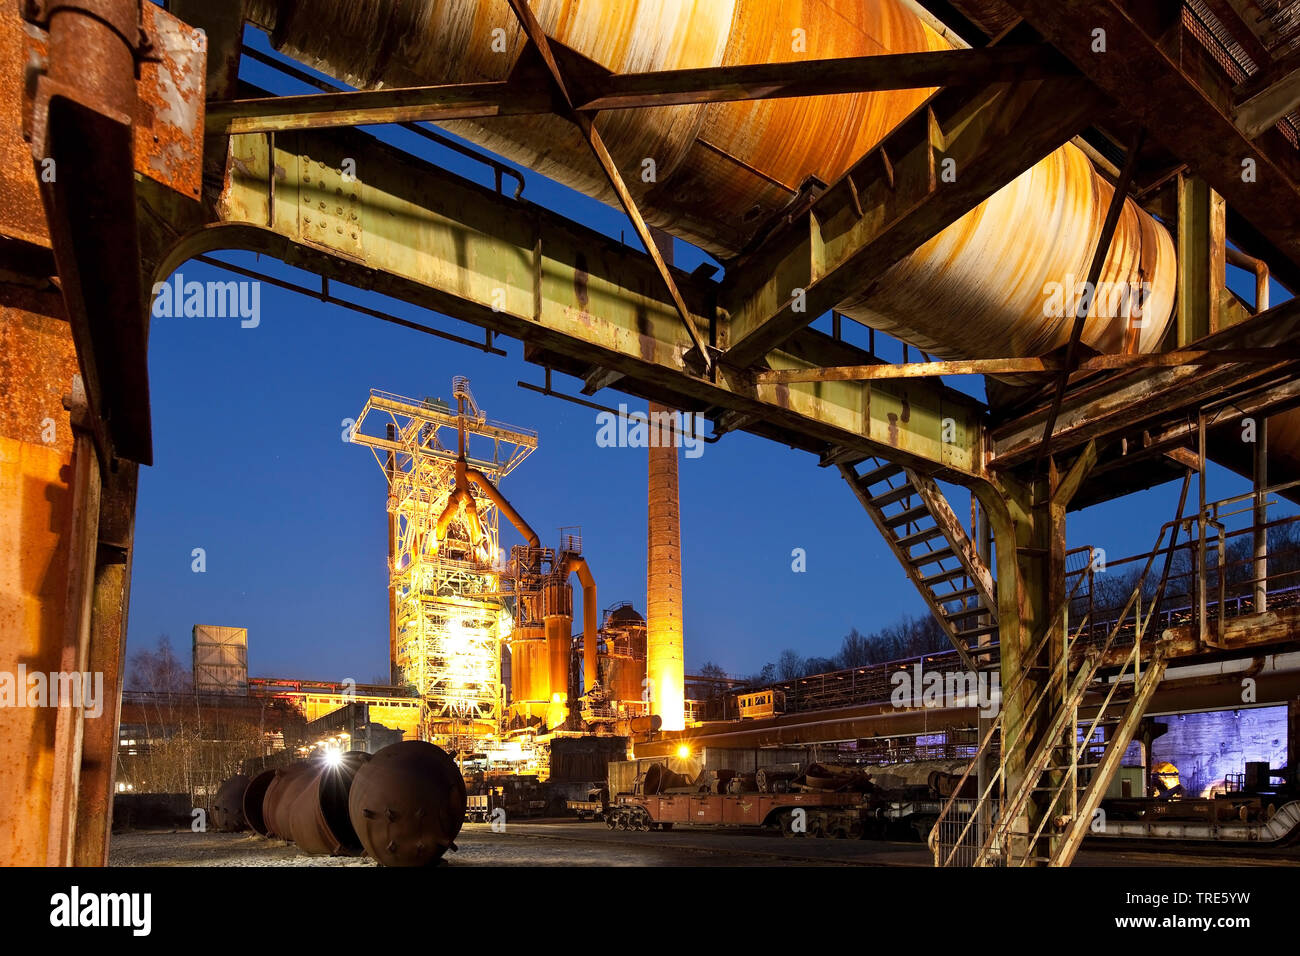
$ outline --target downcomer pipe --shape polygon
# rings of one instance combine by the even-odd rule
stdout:
[[[840,311],[943,359],[1044,355],[1068,341],[1073,318],[1071,292],[1079,296],[1112,191],[1078,148],[1065,144],[837,306]],[[929,97],[930,89],[603,111],[595,121],[647,222],[726,259],[738,253],[795,198],[808,176],[832,183]],[[532,7],[547,35],[608,70],[622,73],[942,50],[953,46],[901,0],[624,0],[618,3],[533,0]],[[526,41],[507,3],[466,0],[244,0],[247,18],[272,34],[280,50],[359,88],[505,80]],[[617,201],[576,128],[558,116],[541,115],[448,122],[446,127],[486,148],[612,205]],[[1165,229],[1130,199],[1126,203],[1100,278],[1112,288],[1143,287],[1147,293],[1136,350],[1156,350],[1170,320],[1176,279],[1173,243]],[[1092,312],[1083,330],[1082,344],[1103,351],[1121,351],[1129,318]],[[1067,287],[1055,309],[1050,286]]]
[[[589,691],[597,684],[598,676],[597,632],[598,628],[597,590],[594,578],[585,559],[578,555],[569,555],[565,565],[565,578],[576,571],[582,588],[583,614],[583,663],[584,691]]]
[[[486,476],[476,469],[465,469],[463,473],[468,480],[474,482],[497,508],[526,540],[530,548],[540,548],[540,540],[537,534]],[[461,479],[458,473],[457,481],[459,486]]]

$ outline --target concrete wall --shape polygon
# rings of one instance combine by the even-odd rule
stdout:
[[[1207,788],[1216,783],[1222,783],[1225,773],[1243,773],[1246,761],[1268,761],[1275,770],[1287,764],[1287,707],[1282,705],[1233,711],[1208,712],[1161,718],[1169,729],[1152,743],[1153,762],[1170,761],[1179,769],[1181,781],[1187,796],[1202,796]]]

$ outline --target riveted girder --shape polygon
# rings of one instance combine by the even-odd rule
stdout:
[[[539,349],[623,374],[625,390],[668,397],[683,409],[738,414],[748,427],[813,452],[836,446],[864,455],[880,454],[934,476],[969,482],[982,474],[980,439],[983,409],[977,401],[934,382],[757,383],[749,372],[722,369],[705,378],[688,370],[682,358],[693,344],[647,255],[532,204],[513,199],[416,160],[355,131],[304,131],[274,135],[248,134],[231,137],[229,162],[219,205],[220,227],[199,229],[178,243],[161,267],[163,276],[194,254],[218,248],[252,248],[360,287],[377,290],[522,340]],[[674,277],[701,336],[717,336],[716,319],[709,321],[716,283],[676,271]],[[792,343],[788,351],[772,353],[772,365],[797,368],[812,365],[808,343]]]

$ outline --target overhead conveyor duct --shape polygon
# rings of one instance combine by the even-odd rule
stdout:
[[[1040,356],[1067,343],[1072,320],[1071,283],[1082,287],[1113,190],[1079,149],[1067,143],[838,305],[840,311],[943,359]],[[828,96],[683,105],[602,112],[596,123],[647,222],[726,259],[738,254],[810,182],[832,183],[935,92],[918,89]],[[665,0],[613,3],[537,0],[531,6],[550,39],[613,72],[623,73],[944,50],[952,45],[901,0],[804,0]],[[299,0],[293,3],[247,0],[246,13],[285,53],[360,88],[506,80],[527,42],[508,4],[458,0]],[[1095,309],[1083,332],[1082,344],[1104,352],[1156,350],[1165,332],[1173,306],[1176,277],[1174,246],[1166,230],[1130,199],[1125,205],[1100,283],[1144,290],[1141,327],[1129,329],[1129,317]],[[574,125],[555,115],[545,114],[449,122],[447,128],[507,158],[613,205],[617,200]],[[1051,283],[1065,287],[1056,308]]]

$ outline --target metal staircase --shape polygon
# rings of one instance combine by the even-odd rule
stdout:
[[[838,467],[878,529],[970,670],[978,669],[973,659],[979,655],[979,646],[995,643],[997,630],[997,601],[992,576],[934,480],[892,463],[869,459],[855,464],[840,463]]]
[[[1031,664],[1021,669],[1011,689],[1003,689],[1002,701],[1012,700],[1031,673],[1049,671],[1014,726],[1009,727],[1005,705],[984,734],[976,757],[953,791],[928,839],[937,866],[1069,866],[1118,768],[1165,669],[1166,644],[1147,642],[1144,662],[1144,637],[1158,609],[1169,564],[1144,617],[1142,610],[1145,586],[1159,543],[1120,615],[1102,642],[1088,643],[1089,619],[1087,612],[1071,634],[1067,617],[1074,589],[1032,644],[1024,660],[1040,663],[1055,630],[1064,630],[1064,648],[1051,665]],[[963,782],[981,762],[993,768],[976,801],[957,801]],[[1039,742],[1013,780],[1008,772],[1007,755],[1024,752],[1029,727],[1043,727]],[[1030,827],[1031,801],[1037,823]],[[1125,653],[1123,642],[1133,641]],[[1087,577],[1079,576],[1075,588]]]

